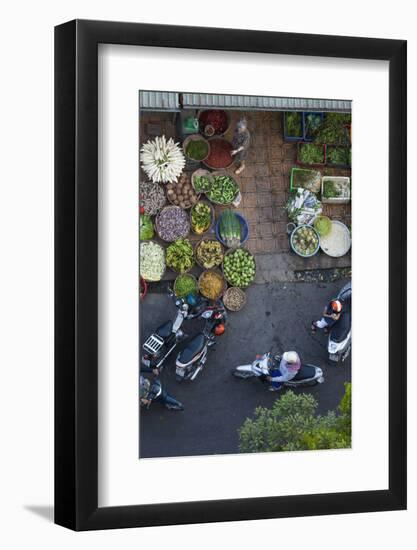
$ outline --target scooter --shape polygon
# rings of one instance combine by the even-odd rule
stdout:
[[[187,336],[181,329],[184,320],[189,320],[198,317],[207,307],[209,303],[206,299],[200,299],[195,307],[191,307],[184,298],[177,299],[170,288],[167,293],[174,299],[177,312],[175,319],[167,321],[156,329],[154,333],[149,336],[142,346],[143,353],[141,359],[142,365],[151,369],[161,371],[168,357],[182,340],[184,340]]]
[[[329,360],[335,362],[343,362],[348,357],[351,350],[351,301],[352,291],[351,282],[348,282],[340,291],[337,297],[337,299],[341,301],[343,305],[342,313],[339,319],[329,331],[328,346]]]
[[[266,378],[270,376],[270,372],[279,368],[281,358],[278,354],[272,357],[271,352],[269,352],[257,357],[253,363],[236,367],[232,372],[235,377],[246,379],[256,377],[265,382]],[[324,376],[321,368],[310,364],[306,364],[301,366],[298,372],[294,378],[283,383],[284,386],[292,388],[306,386],[313,386],[324,382]]]
[[[180,382],[186,380],[194,380],[203,368],[207,360],[208,348],[214,345],[216,336],[224,333],[224,326],[227,316],[226,310],[221,302],[217,302],[215,306],[208,307],[200,316],[206,320],[204,330],[191,339],[183,350],[178,355],[176,362],[176,379]]]

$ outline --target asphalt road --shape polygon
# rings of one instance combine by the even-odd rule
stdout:
[[[302,361],[320,366],[324,370],[325,382],[315,387],[294,390],[312,393],[318,401],[320,414],[336,408],[344,392],[344,382],[351,379],[350,356],[341,367],[328,362],[327,347],[327,337],[323,334],[310,335],[310,325],[312,320],[319,317],[326,302],[330,300],[347,281],[329,283],[274,283],[251,286],[247,291],[247,304],[243,311],[229,314],[225,333],[217,339],[218,343],[209,349],[207,363],[194,381],[178,383],[175,379],[175,351],[165,366],[160,378],[164,388],[184,404],[185,411],[170,411],[155,402],[150,409],[140,411],[140,458],[238,453],[238,429],[247,417],[251,417],[256,406],[270,407],[281,393],[269,392],[266,386],[257,380],[240,380],[232,376],[231,372],[235,366],[252,362],[256,354],[265,352],[272,348],[275,353],[293,349],[300,354]],[[141,343],[158,326],[175,315],[175,307],[168,295],[148,294],[140,306]],[[202,326],[202,320],[186,322],[183,326],[188,335],[194,335]]]

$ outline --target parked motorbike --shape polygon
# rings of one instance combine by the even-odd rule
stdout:
[[[174,299],[177,310],[176,319],[167,321],[156,329],[154,333],[149,336],[142,346],[143,353],[141,359],[141,364],[153,370],[161,371],[168,357],[182,340],[188,336],[181,329],[184,321],[196,318],[205,310],[209,303],[206,299],[198,299],[196,306],[190,306],[184,298],[177,299],[170,288],[167,293]]]
[[[330,330],[328,341],[328,351],[330,361],[337,362],[341,361],[342,363],[348,357],[351,349],[351,301],[352,291],[351,282],[349,282],[341,289],[337,297],[342,303],[343,307],[341,315],[339,319]]]
[[[176,399],[163,389],[159,379],[155,379],[151,381],[141,376],[140,379],[140,405],[148,410],[153,402],[159,402],[167,408],[171,410],[183,410],[184,408],[181,402]]]
[[[271,371],[278,369],[281,359],[279,355],[272,356],[271,351],[258,357],[250,364],[238,366],[231,372],[235,377],[246,379],[256,377],[265,382]],[[301,366],[298,372],[294,378],[283,383],[284,386],[292,388],[303,386],[311,386],[325,382],[322,368],[310,364],[306,364]]]
[[[178,381],[189,380],[193,381],[203,368],[207,359],[208,348],[214,345],[216,337],[220,335],[224,332],[224,326],[227,316],[226,310],[220,301],[213,306],[207,307],[200,317],[205,319],[204,330],[193,337],[179,354],[176,360],[176,378]]]

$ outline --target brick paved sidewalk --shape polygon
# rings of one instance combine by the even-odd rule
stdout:
[[[234,175],[235,165],[226,171],[235,178],[241,188],[242,200],[237,210],[244,215],[249,224],[249,238],[246,246],[254,255],[286,255],[272,261],[280,264],[284,263],[288,270],[293,263],[293,269],[299,269],[300,261],[306,263],[306,269],[337,267],[350,265],[350,254],[342,259],[332,259],[321,253],[310,259],[306,260],[298,257],[290,251],[288,236],[286,230],[288,219],[284,209],[289,193],[291,168],[296,166],[297,144],[284,142],[283,135],[282,113],[263,111],[229,111],[233,122],[226,138],[231,139],[235,123],[241,116],[246,118],[251,136],[251,142],[245,169],[239,176]],[[174,115],[170,113],[142,113],[141,118],[141,143],[155,136],[149,134],[149,129],[159,135],[164,134],[168,137],[175,137]],[[346,224],[351,227],[351,205],[327,205],[323,206],[323,213]],[[351,176],[350,169],[326,168],[320,170],[323,174],[330,175]],[[216,213],[220,213],[225,207],[216,206]],[[271,264],[271,260],[266,259],[260,263]],[[190,240],[199,240],[197,236],[190,236]]]

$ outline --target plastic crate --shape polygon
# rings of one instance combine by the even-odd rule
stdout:
[[[293,142],[303,140],[303,115],[302,111],[288,111],[290,112],[285,111],[283,114],[283,129],[284,141],[291,142]],[[300,117],[300,135],[296,136],[292,136],[287,134],[286,127],[286,123],[287,113],[292,113],[295,112],[299,113]]]
[[[344,168],[349,168],[351,167],[351,163],[344,163],[346,164],[340,163],[330,163],[329,160],[329,155],[328,153],[333,149],[337,148],[342,149],[351,150],[351,148],[346,146],[330,145],[326,145],[326,163],[329,167]]]
[[[324,118],[324,113],[322,112],[303,112],[302,115],[303,135],[304,142],[305,141],[310,142],[314,140],[313,136],[308,135],[307,130],[307,118],[310,114],[319,116],[321,121],[322,122]]]
[[[296,185],[295,184],[294,179],[295,181],[295,176],[297,172],[302,172],[311,173],[312,178],[314,177],[315,180],[318,180],[318,187],[317,191],[312,191],[318,193],[319,193],[321,189],[321,174],[319,171],[305,168],[297,168],[295,167],[291,169],[290,184],[290,191],[296,191],[300,186]],[[302,188],[306,188],[302,186],[301,187]]]
[[[350,202],[351,198],[351,190],[350,177],[334,176],[323,176],[321,184],[321,202],[328,204],[346,204]],[[324,187],[326,181],[332,181],[336,183],[341,183],[345,185],[346,191],[343,196],[337,197],[326,198],[324,195]]]
[[[321,167],[325,165],[326,163],[326,145],[324,144],[313,144],[310,142],[298,142],[297,147],[297,164],[300,165],[312,167]],[[318,148],[321,148],[323,153],[323,162],[319,163],[305,163],[301,161],[299,156],[300,154],[300,148],[301,148],[305,146],[309,146],[312,145]]]

